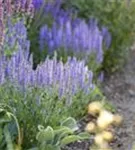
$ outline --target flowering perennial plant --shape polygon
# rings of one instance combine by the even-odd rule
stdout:
[[[23,53],[23,51],[18,51],[17,53],[12,56],[10,60],[7,60],[4,56],[0,58],[0,85],[8,81],[6,80],[13,82],[11,83],[16,83],[22,86],[22,84],[25,88],[29,86],[41,87],[51,89],[51,88],[56,89],[60,96],[72,96],[78,92],[81,91],[85,92],[86,94],[90,92],[94,87],[92,83],[92,79],[93,75],[92,73],[85,65],[84,61],[77,61],[76,58],[69,58],[66,64],[63,64],[61,61],[57,62],[56,56],[52,59],[47,58],[44,63],[40,64],[37,68],[36,70],[32,70],[32,61],[27,62],[26,56],[28,56],[29,55]]]
[[[101,63],[103,59],[103,39],[105,42],[105,46],[109,47],[111,39],[110,35],[107,29],[105,28],[103,28],[102,33],[99,29],[96,21],[95,20],[91,20],[88,25],[85,21],[78,20],[80,19],[72,20],[67,18],[61,17],[60,16],[57,20],[59,21],[59,23],[55,22],[54,23],[51,29],[46,25],[41,28],[40,31],[39,39],[40,47],[41,50],[45,49],[47,46],[48,51],[51,53],[55,51],[56,50],[64,49],[64,50],[68,55],[69,51],[72,51],[75,55],[77,54],[84,55],[84,57],[82,58],[88,59],[87,57],[91,54],[93,53],[96,54],[96,62]]]
[[[33,1],[31,0],[0,0],[0,46],[2,47],[4,40],[4,35],[5,31],[6,23],[9,18],[11,18],[11,16],[15,16],[14,17],[22,14],[30,17],[33,18],[34,14],[34,8]]]
[[[27,39],[27,30],[24,24],[24,20],[21,20],[13,24],[11,20],[9,19],[8,18],[6,29],[4,40],[4,44],[2,50],[3,53],[4,51],[4,54],[8,54],[8,53],[12,55],[13,52],[16,51],[20,50],[25,51],[27,51],[28,53],[30,45],[30,41],[28,40]]]
[[[13,84],[16,83],[24,87],[25,88],[29,86],[41,87],[50,89],[51,88],[56,89],[60,96],[72,96],[77,93],[77,92],[82,91],[86,93],[89,93],[94,86],[92,82],[93,74],[88,68],[89,67],[85,66],[85,62],[83,61],[77,61],[76,57],[71,58],[69,57],[67,62],[65,64],[61,61],[57,61],[57,59],[55,55],[53,59],[46,58],[46,59],[43,63],[39,64],[36,70],[33,70],[32,67],[33,63],[32,56],[30,58],[28,62],[29,50],[30,43],[27,39],[27,31],[22,21],[17,22],[14,27],[10,21],[8,23],[8,30],[5,39],[7,45],[4,47],[3,52],[6,52],[6,48],[9,47],[13,47],[16,43],[17,45],[17,51],[14,51],[10,58],[3,54],[0,58],[0,84],[2,84],[8,81],[12,82]]]
[[[42,11],[41,10],[47,13],[50,13],[54,16],[58,15],[59,11],[60,13],[60,9],[62,2],[62,0],[54,0],[56,1],[52,0],[33,0],[33,3],[35,10],[39,11],[38,10]]]

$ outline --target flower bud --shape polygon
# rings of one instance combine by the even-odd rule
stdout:
[[[89,122],[86,127],[86,128],[84,129],[90,133],[94,133],[96,129],[96,125],[92,122]]]
[[[113,121],[114,117],[113,119],[113,114],[112,114],[109,112],[105,110],[101,111],[100,115],[97,121],[97,124],[100,129],[104,130],[105,129],[110,125],[111,125],[114,120]]]
[[[99,114],[101,112],[102,108],[102,104],[99,102],[91,102],[93,103],[89,104],[88,109],[88,113],[94,115]]]
[[[103,134],[97,134],[94,139],[96,145],[97,144],[99,146],[103,145],[105,141],[102,135]]]
[[[113,134],[111,132],[107,131],[103,131],[102,134],[102,135],[105,141],[106,140],[107,142],[111,142],[113,139]]]

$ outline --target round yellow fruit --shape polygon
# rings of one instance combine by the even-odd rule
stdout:
[[[103,131],[102,133],[103,139],[107,141],[107,142],[111,142],[113,139],[113,134],[111,132],[107,131]]]
[[[86,128],[84,129],[90,133],[94,133],[96,129],[96,125],[92,122],[89,122],[86,127]]]
[[[103,134],[97,134],[94,139],[96,145],[97,144],[99,146],[103,145],[103,144],[105,141],[102,135]]]
[[[99,102],[93,102],[89,104],[88,109],[88,114],[90,114],[95,115],[100,113],[102,109],[102,104]]]
[[[116,125],[120,125],[121,124],[123,120],[122,116],[118,115],[114,115],[114,120],[113,118],[114,122],[112,122]]]
[[[101,111],[100,115],[97,120],[97,124],[99,128],[103,130],[107,128],[108,126],[112,124],[114,120],[113,115],[113,114],[105,110]]]

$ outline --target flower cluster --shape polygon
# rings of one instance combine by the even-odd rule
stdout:
[[[25,21],[21,20],[14,24],[12,22],[10,19],[8,19],[6,29],[4,40],[4,44],[2,50],[4,53],[5,54],[10,51],[12,54],[15,51],[19,50],[26,51],[28,52],[29,50],[30,45],[30,41],[27,40],[27,31],[25,25],[24,27],[24,22]]]
[[[50,52],[51,53],[56,50],[64,49],[65,52],[73,51],[74,55],[78,53],[82,55],[82,52],[84,56],[83,58],[87,57],[88,55],[92,53],[96,54],[96,62],[101,63],[103,59],[103,47],[105,44],[105,48],[108,49],[111,43],[111,36],[107,28],[106,27],[102,27],[101,32],[99,28],[97,20],[93,19],[90,19],[89,23],[77,18],[73,19],[71,13],[67,11],[62,10],[61,7],[62,1],[60,0],[51,1],[51,2],[41,0],[37,1],[38,0],[33,0],[33,3],[36,10],[44,11],[46,14],[50,13],[55,21],[54,22],[51,28],[46,24],[40,28],[39,39],[40,49],[42,50],[46,48],[47,46],[48,52]]]
[[[9,58],[3,54],[0,58],[0,84],[3,84],[8,81],[13,82],[13,84],[18,84],[26,88],[29,86],[35,87],[52,88],[56,90],[59,94],[61,96],[65,96],[69,98],[78,92],[81,91],[88,93],[94,88],[94,86],[92,82],[93,74],[88,68],[89,67],[85,66],[85,62],[83,61],[78,61],[75,57],[71,58],[69,57],[67,62],[65,64],[61,61],[57,61],[56,55],[53,59],[46,58],[46,60],[41,64],[39,64],[36,70],[33,70],[32,67],[33,63],[32,56],[30,58],[28,62],[29,48],[29,42],[27,39],[27,31],[22,21],[20,21],[13,26],[11,22],[9,20],[9,28],[8,33],[6,37],[6,43],[11,47],[15,44],[15,39],[18,46],[17,52],[16,50],[13,54],[12,54],[10,58]]]
[[[107,149],[111,150],[109,144],[109,143],[113,141],[114,137],[113,129],[112,128],[113,126],[117,126],[121,124],[123,119],[122,116],[121,116],[117,114],[113,114],[109,111],[105,109],[103,103],[96,101],[91,103],[88,106],[88,114],[94,117],[94,119],[87,124],[86,129],[89,133],[93,133],[95,134],[94,141],[98,149]]]
[[[32,55],[29,57],[30,42],[27,38],[27,31],[23,20],[17,22],[13,24],[12,20],[8,19],[6,26],[5,36],[4,37],[5,39],[3,47],[3,53],[0,57],[0,83],[3,84],[8,80],[11,82],[16,83],[25,87],[31,86],[53,88],[58,92],[60,96],[71,96],[75,94],[79,91],[82,91],[88,94],[94,86],[92,83],[93,74],[88,68],[85,64],[85,60],[79,61],[75,57],[81,54],[85,57],[82,58],[87,58],[87,56],[93,53],[96,54],[96,62],[101,63],[103,59],[103,41],[108,49],[110,44],[111,40],[110,34],[106,28],[104,28],[100,31],[96,20],[92,19],[87,24],[85,21],[78,19],[74,19],[63,11],[59,11],[59,14],[57,18],[54,15],[54,22],[51,28],[46,25],[42,26],[40,30],[39,40],[40,48],[42,51],[46,46],[50,54],[56,50],[58,51],[62,48],[68,54],[71,50],[74,54],[74,57],[68,57],[67,62],[64,64],[61,60],[57,62],[57,56],[54,56],[53,59],[46,58],[46,59],[43,63],[39,64],[35,71],[32,69],[33,63]],[[40,2],[35,0],[31,1],[32,0],[26,1],[16,0],[12,5],[18,8],[17,13],[20,9],[23,11],[25,7],[29,10],[31,4],[40,8],[43,1]],[[51,12],[52,8],[56,4],[58,9],[60,9],[60,1],[58,0],[51,6],[50,3],[46,3],[45,12]],[[14,50],[9,59],[6,54],[13,49]]]
[[[78,92],[83,90],[86,94],[89,93],[94,86],[92,83],[92,79],[93,75],[92,73],[85,65],[84,61],[77,61],[76,58],[69,58],[66,64],[63,64],[61,61],[57,62],[56,56],[52,59],[47,58],[44,62],[44,63],[40,64],[36,70],[32,70],[32,61],[28,62],[26,58],[27,55],[22,52],[23,51],[18,51],[17,53],[12,56],[10,60],[7,60],[5,56],[0,59],[0,82],[1,84],[6,83],[7,79],[12,82],[15,83],[22,85],[25,87],[32,86],[41,87],[52,88],[56,89],[60,96],[69,96],[69,97],[77,93]]]
[[[54,0],[56,1],[52,0],[48,1],[50,0],[33,0],[33,3],[35,10],[39,11],[38,10],[42,11],[41,10],[47,13],[51,13],[53,16],[57,15],[60,11],[61,3],[62,5],[62,0]]]
[[[35,16],[34,15],[34,8],[33,1],[31,0],[13,0],[15,1],[9,0],[0,0],[0,46],[2,46],[4,41],[4,36],[6,25],[7,20],[13,15],[17,15],[21,13],[23,13],[31,17]]]
[[[70,52],[68,51],[73,51],[74,53],[74,55],[79,54],[84,55],[84,58],[88,56],[92,53],[96,54],[96,61],[99,63],[101,63],[103,59],[103,40],[105,40],[105,44],[108,48],[109,47],[111,39],[110,35],[107,29],[105,28],[103,28],[102,33],[99,29],[96,21],[91,19],[88,25],[85,21],[82,21],[78,19],[73,20],[65,18],[66,17],[58,17],[56,23],[55,21],[51,29],[46,25],[41,28],[40,31],[39,41],[40,45],[40,49],[42,50],[46,47],[48,48],[49,52],[52,52],[59,49],[63,48],[66,53]],[[108,38],[109,36],[109,40]]]

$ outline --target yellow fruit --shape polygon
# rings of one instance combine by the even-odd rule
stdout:
[[[105,142],[103,137],[102,134],[97,134],[94,139],[96,145],[97,144],[99,146],[103,145],[104,141]]]
[[[111,142],[113,139],[113,134],[111,132],[107,131],[103,131],[102,133],[103,139],[107,141],[107,142]]]
[[[94,133],[96,129],[96,125],[92,122],[89,122],[86,127],[85,130],[91,133]]]
[[[101,111],[99,118],[97,120],[97,124],[100,129],[104,130],[105,129],[110,125],[111,125],[114,120],[113,115],[113,114],[105,110]]]
[[[119,115],[114,115],[114,120],[113,118],[114,122],[112,122],[116,125],[120,125],[122,122],[123,118]]]
[[[99,102],[93,102],[89,104],[88,109],[88,114],[90,114],[94,115],[99,114],[102,109],[102,104]]]

